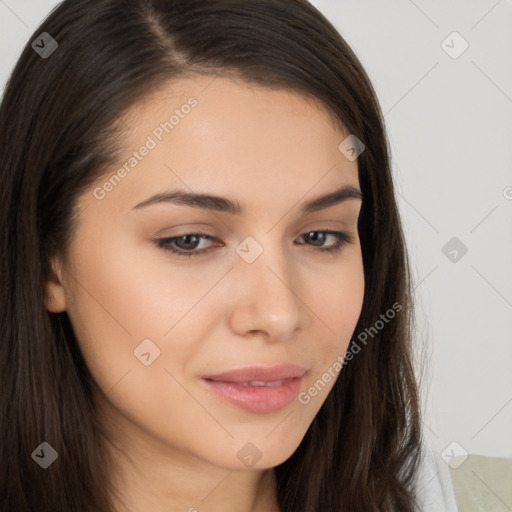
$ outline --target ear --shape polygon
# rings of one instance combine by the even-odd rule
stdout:
[[[62,281],[62,272],[60,260],[56,257],[51,259],[49,273],[46,284],[46,291],[45,306],[49,312],[58,313],[65,311],[66,307],[64,287]]]

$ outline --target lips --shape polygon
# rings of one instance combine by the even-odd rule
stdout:
[[[285,383],[289,382],[294,379],[289,378],[291,379],[287,379],[275,381],[250,381],[246,383],[244,382],[238,383],[238,385],[245,386],[257,386],[255,387],[261,386],[259,387],[266,386],[270,386],[270,387],[282,385]]]
[[[248,384],[252,382],[256,385],[263,385],[291,379],[303,377],[307,370],[300,366],[293,364],[281,364],[273,366],[253,366],[229,371],[223,373],[205,376],[204,379],[215,381],[236,383],[241,384],[243,383]]]
[[[257,366],[239,369],[213,375],[205,376],[201,380],[209,389],[229,403],[239,408],[255,413],[268,413],[276,411],[290,404],[300,391],[304,376],[308,370],[296,365],[285,364],[271,367]]]

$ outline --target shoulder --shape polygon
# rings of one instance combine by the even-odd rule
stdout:
[[[451,475],[448,465],[441,456],[442,449],[436,443],[426,440],[423,449],[423,454],[416,482],[417,496],[420,506],[421,512],[458,512]]]

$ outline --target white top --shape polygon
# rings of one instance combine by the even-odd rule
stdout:
[[[423,462],[420,467],[417,484],[418,493],[417,495],[421,504],[421,512],[458,512],[449,466],[441,457],[441,450],[433,443],[425,439]]]

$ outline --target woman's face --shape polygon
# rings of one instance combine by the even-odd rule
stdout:
[[[179,80],[162,92],[148,96],[122,120],[131,130],[123,141],[123,157],[101,181],[80,197],[80,215],[68,252],[53,261],[56,275],[48,282],[48,310],[67,312],[88,367],[104,395],[103,411],[119,428],[116,435],[126,450],[158,457],[172,457],[173,462],[204,461],[227,469],[266,468],[280,464],[294,452],[338,377],[341,364],[361,311],[364,286],[362,258],[357,229],[361,198],[349,197],[307,208],[316,199],[349,186],[359,191],[357,160],[348,159],[337,147],[350,134],[341,132],[319,106],[295,93],[239,83],[227,78],[198,77]],[[222,197],[202,201],[169,196],[175,192]],[[249,373],[217,378],[217,384],[204,378],[257,366]],[[285,364],[298,366],[274,373],[261,371]],[[340,232],[348,234],[352,241],[346,243]]]

